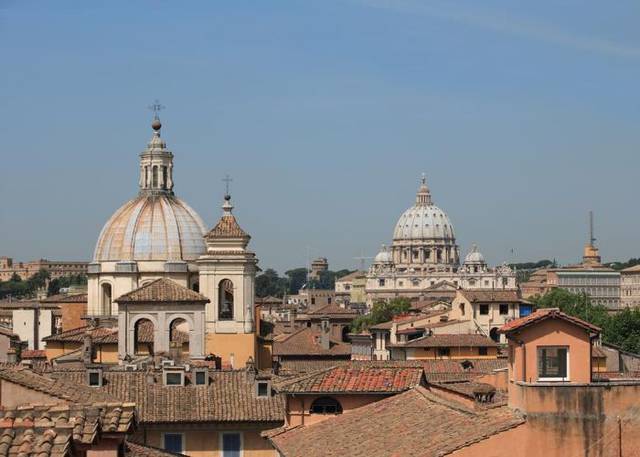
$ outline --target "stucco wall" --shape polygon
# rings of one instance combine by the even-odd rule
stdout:
[[[537,348],[541,346],[569,346],[569,382],[586,383],[591,381],[591,342],[589,336],[585,330],[562,320],[554,319],[549,319],[534,326],[526,328],[519,334],[513,336],[509,342],[510,352],[510,379],[519,381],[536,382],[538,378],[537,367]],[[518,344],[515,339],[522,341],[523,345]]]
[[[268,441],[260,436],[260,430],[235,430],[232,428],[212,428],[204,430],[189,430],[178,427],[172,427],[168,426],[167,429],[146,430],[146,444],[159,448],[163,447],[163,432],[176,433],[184,433],[185,454],[194,457],[218,457],[221,455],[220,442],[220,432],[225,431],[233,432],[237,431],[242,433],[243,457],[276,457],[276,452]]]
[[[44,393],[28,389],[22,386],[2,380],[0,383],[0,405],[3,407],[14,407],[32,403],[40,404],[63,403],[63,401],[56,397],[51,396]]]
[[[62,317],[62,331],[66,331],[78,328],[87,324],[81,318],[87,314],[87,303],[61,303],[60,306]]]
[[[495,359],[497,356],[497,348],[493,347],[487,347],[487,355],[479,355],[479,348],[475,347],[451,347],[449,356],[439,356],[437,348],[408,348],[401,350],[397,349],[393,349],[392,352],[403,351],[406,353],[406,360],[444,359],[467,359],[471,358],[476,359]]]
[[[250,356],[256,361],[256,335],[252,333],[224,334],[210,333],[206,335],[206,354],[213,354],[222,358],[223,365],[229,363],[233,353],[234,368],[243,368]]]

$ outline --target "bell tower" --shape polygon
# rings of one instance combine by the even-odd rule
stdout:
[[[199,275],[200,292],[211,301],[206,308],[206,352],[222,358],[223,364],[230,364],[235,368],[244,367],[249,357],[256,361],[255,304],[255,279],[258,261],[254,253],[247,249],[250,237],[238,224],[232,212],[231,196],[226,193],[222,207],[223,213],[216,226],[205,235],[206,253],[197,260]]]

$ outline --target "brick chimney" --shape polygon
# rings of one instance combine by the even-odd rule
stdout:
[[[331,328],[328,316],[323,316],[321,319],[321,324],[320,339],[321,347],[325,350],[330,350],[330,340]]]
[[[83,345],[82,360],[85,365],[93,363],[93,345],[92,336],[90,331],[85,331],[83,338]]]

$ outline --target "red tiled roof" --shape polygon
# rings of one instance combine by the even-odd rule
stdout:
[[[426,336],[403,343],[391,344],[390,347],[396,347],[400,348],[405,347],[423,347],[427,348],[434,347],[493,347],[497,346],[495,342],[486,336],[478,334],[435,334],[437,335]]]
[[[20,355],[22,359],[45,359],[47,358],[45,350],[23,350]]]
[[[225,371],[209,371],[209,385],[164,386],[161,371],[123,371],[109,370],[103,372],[103,386],[88,388],[121,401],[135,402],[140,422],[149,423],[239,422],[261,422],[276,423],[284,421],[284,407],[282,397],[278,395],[262,398],[257,397],[255,385],[249,378],[245,370]],[[62,370],[46,374],[51,378],[81,385],[86,382],[86,370]]]
[[[423,370],[419,367],[373,367],[337,366],[331,368],[308,374],[284,381],[275,386],[276,391],[288,393],[398,393],[422,384]]]
[[[76,294],[61,294],[50,296],[40,301],[43,303],[87,303],[88,297],[88,293],[80,293]]]
[[[91,335],[93,344],[118,344],[118,328],[94,327],[85,326],[69,330],[43,338],[44,342],[69,342],[82,343],[87,332]],[[137,342],[142,343],[154,343],[153,331],[154,331],[152,322],[145,320],[138,325]],[[183,343],[189,341],[189,334],[174,328],[172,331],[172,341]]]
[[[516,302],[521,301],[517,290],[498,290],[476,289],[461,289],[460,292],[470,303],[483,302]]]
[[[192,290],[182,286],[171,280],[164,278],[160,278],[149,283],[121,296],[115,300],[117,303],[152,302],[160,303],[165,302],[197,302],[208,303],[210,300],[206,297]]]
[[[102,434],[113,433],[128,434],[132,432],[135,423],[134,404],[101,403],[87,405],[29,405],[16,408],[1,408],[0,413],[0,456],[11,456],[65,457],[77,455],[73,448],[94,444]]]
[[[519,330],[539,322],[549,319],[560,319],[583,328],[591,332],[598,333],[602,330],[594,325],[581,319],[568,315],[560,311],[556,308],[548,308],[544,309],[539,309],[527,316],[522,318],[516,319],[505,324],[499,329],[499,333],[508,333]]]
[[[466,447],[524,423],[523,417],[506,407],[477,410],[471,410],[445,400],[422,387],[417,387],[408,391],[364,406],[351,411],[311,425],[295,427],[286,431],[276,430],[269,438],[279,452],[285,457],[301,456],[310,457],[335,457],[347,455],[353,457],[398,457],[402,456],[425,457],[437,457],[449,454],[460,448]]]
[[[329,349],[324,349],[320,342],[320,331],[309,327],[305,327],[290,334],[286,334],[278,335],[273,343],[273,356],[292,356],[296,355],[315,356],[346,356],[351,354],[351,344],[342,342],[330,337],[330,345]]]
[[[157,448],[127,441],[125,444],[125,457],[169,457],[182,456],[185,454],[178,454]]]
[[[307,312],[308,316],[335,316],[343,318],[348,318],[352,317],[355,318],[358,314],[357,312],[350,309],[340,307],[339,305],[333,303],[320,307],[316,308]]]
[[[369,328],[371,330],[386,330],[391,329],[393,324],[405,324],[440,315],[448,313],[448,310],[435,310],[428,312],[421,312],[418,314],[404,314],[395,316],[391,321],[387,321],[379,324],[374,325]]]
[[[250,238],[248,234],[241,228],[232,214],[224,214],[214,228],[209,231],[205,236],[205,238]]]

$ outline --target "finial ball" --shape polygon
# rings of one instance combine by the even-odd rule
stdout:
[[[230,201],[231,197],[229,194],[225,194],[224,199],[226,201]]]
[[[159,119],[155,117],[151,125],[153,130],[158,131],[160,130],[162,125]]]

